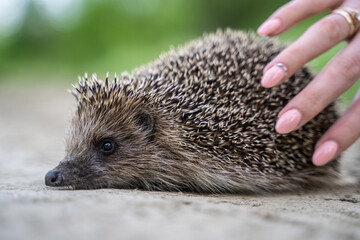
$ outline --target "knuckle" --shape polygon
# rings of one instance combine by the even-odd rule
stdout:
[[[339,18],[333,16],[329,16],[319,21],[319,26],[318,31],[320,32],[319,35],[324,37],[325,36],[331,42],[337,42],[342,40],[346,37],[346,33],[344,31],[344,25],[340,20],[339,22]]]
[[[280,62],[284,64],[287,68],[287,73],[289,76],[293,75],[302,64],[304,64],[303,55],[304,50],[302,45],[301,47],[301,45],[297,43],[293,43],[281,53],[279,55],[275,62]],[[298,58],[294,58],[294,56],[298,56]]]
[[[319,10],[322,10],[328,6],[328,2],[327,0],[323,1],[325,0],[309,0],[307,1],[309,6],[313,6],[311,7],[311,11],[314,13],[318,13]]]
[[[290,60],[292,56],[297,56],[302,52],[305,50],[300,46],[299,45],[298,43],[295,43],[293,44],[289,47],[288,46],[287,53],[286,55]]]
[[[314,6],[318,9],[325,10],[323,9],[328,9],[330,5],[331,6],[332,5],[334,1],[332,0],[310,0],[310,1],[313,5]],[[339,0],[335,0],[337,1]]]
[[[323,102],[321,98],[321,95],[316,91],[312,90],[308,90],[303,92],[302,100],[298,103],[302,105],[302,109],[306,110],[302,112],[304,112],[306,116],[304,117],[308,120],[310,120],[312,118],[324,108]]]
[[[334,127],[332,135],[332,138],[336,140],[340,146],[341,149],[344,150],[348,148],[356,139],[357,131],[354,130],[354,125],[344,124],[339,124]]]
[[[341,127],[342,134],[345,136],[349,137],[354,135],[354,126],[351,125],[351,126],[348,124],[344,124],[339,127],[339,128]]]
[[[306,14],[313,15],[325,10],[326,9],[328,9],[331,4],[331,1],[327,0],[293,0],[295,1],[290,1],[287,5],[293,9],[291,10],[298,11],[300,10],[298,9],[302,9],[303,12],[304,10],[304,14]]]
[[[341,59],[337,65],[339,67],[337,67],[340,74],[340,75],[344,76],[347,80],[356,81],[360,74],[360,55],[358,54],[352,54],[347,56],[343,56],[339,59]]]
[[[303,8],[304,4],[305,3],[298,0],[294,0],[296,1],[290,1],[286,4],[284,6],[284,10],[287,10],[285,11],[290,12],[299,11],[299,9]]]

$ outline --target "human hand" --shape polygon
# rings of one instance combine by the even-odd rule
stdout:
[[[360,0],[293,0],[281,7],[266,20],[258,29],[258,34],[262,35],[273,36],[279,35],[299,22],[309,17],[325,11],[343,7],[357,11],[358,20],[354,14],[353,19],[345,13],[345,17],[338,13],[331,13],[312,25],[302,36],[273,59],[264,69],[264,74],[261,82],[262,86],[269,88],[280,84],[305,64],[350,36],[351,31],[354,31],[346,47],[335,56],[309,84],[280,111],[275,129],[278,133],[285,134],[297,129],[313,118],[328,105],[353,85],[360,78],[360,34],[359,30],[360,20]],[[360,92],[359,90],[351,105],[344,114],[318,141],[312,159],[313,163],[319,166],[327,163],[349,147],[360,137]]]

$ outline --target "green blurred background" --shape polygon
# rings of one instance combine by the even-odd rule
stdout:
[[[104,76],[106,72],[112,73],[126,71],[155,59],[162,52],[168,50],[170,46],[175,46],[202,35],[202,33],[214,31],[218,28],[230,28],[256,31],[257,27],[274,11],[288,1],[280,0],[269,1],[265,0],[120,0],[116,1],[84,0],[0,0],[0,87],[6,84],[45,84],[60,83],[69,84],[77,81],[77,76],[86,72],[91,73],[96,72],[100,76]],[[298,37],[314,22],[322,16],[316,16],[300,24],[280,37],[280,41],[291,42]],[[346,44],[343,43],[310,63],[317,72]],[[344,95],[345,102],[349,102],[360,85],[359,82]]]

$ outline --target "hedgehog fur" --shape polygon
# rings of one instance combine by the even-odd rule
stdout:
[[[339,178],[338,159],[322,167],[315,167],[310,160],[316,143],[322,135],[337,119],[337,115],[334,102],[312,120],[296,131],[282,135],[275,131],[276,116],[282,108],[313,79],[314,75],[305,66],[281,85],[268,89],[261,87],[260,82],[264,66],[284,48],[274,40],[239,31],[227,30],[206,35],[177,49],[172,49],[157,60],[147,65],[134,70],[131,74],[125,73],[111,82],[98,80],[95,74],[90,80],[86,76],[81,78],[73,93],[77,100],[77,108],[69,127],[66,142],[66,156],[55,169],[47,173],[47,186],[71,186],[76,189],[109,187],[114,188],[136,188],[148,190],[173,191],[187,191],[217,193],[227,193],[252,192],[257,193],[301,190],[336,184]]]

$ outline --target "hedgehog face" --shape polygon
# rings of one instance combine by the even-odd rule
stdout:
[[[71,186],[75,188],[90,188],[113,187],[119,188],[140,187],[147,181],[151,180],[150,174],[156,166],[156,157],[160,151],[154,138],[155,114],[149,111],[143,99],[130,96],[116,81],[110,85],[106,82],[95,81],[91,82],[86,81],[81,82],[74,95],[77,99],[77,110],[69,127],[66,140],[66,156],[57,167],[46,174],[45,183],[49,186]]]
[[[77,189],[90,188],[113,187],[119,188],[138,187],[136,183],[140,181],[142,177],[138,173],[138,168],[149,168],[148,163],[151,156],[152,148],[152,141],[154,125],[154,120],[151,114],[146,110],[140,108],[125,116],[119,116],[120,112],[107,112],[97,106],[93,107],[87,106],[86,110],[77,113],[70,126],[66,141],[66,156],[55,169],[47,173],[45,180],[47,186],[70,186]],[[115,122],[114,119],[120,119]]]

